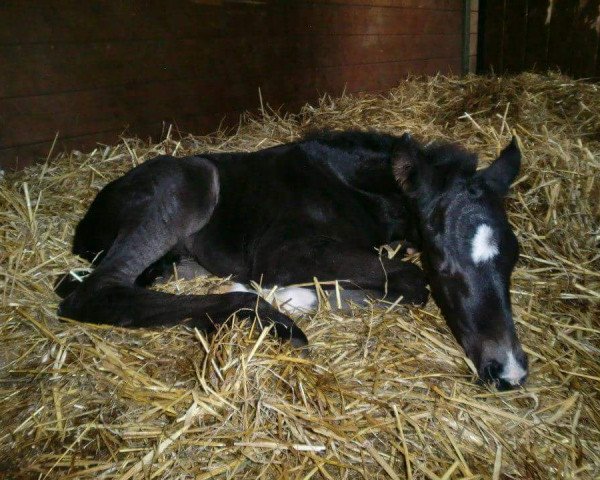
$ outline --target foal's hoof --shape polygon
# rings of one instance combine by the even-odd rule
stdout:
[[[427,304],[429,297],[429,291],[426,286],[416,286],[413,288],[409,288],[405,289],[400,293],[403,297],[401,303],[410,304],[423,307]]]
[[[407,302],[420,306],[425,306],[428,301],[430,293],[425,284],[424,286],[418,288],[408,296]]]
[[[293,335],[290,339],[290,343],[293,349],[297,351],[302,358],[309,358],[308,339],[304,333],[299,327],[295,327],[292,335]]]
[[[55,282],[53,286],[54,291],[60,298],[64,299],[77,289],[82,283],[82,279],[77,278],[69,272],[60,276]],[[87,274],[83,271],[80,275],[83,277]]]
[[[308,341],[305,335],[302,332],[302,337],[293,337],[289,340],[293,348],[303,348],[307,346],[308,345]]]
[[[429,292],[425,275],[423,271],[416,265],[408,262],[403,262],[402,268],[388,275],[388,284],[390,291],[394,293],[397,297],[401,295],[403,297],[401,303],[423,306],[426,304],[429,298]]]
[[[308,347],[308,342],[300,339],[294,338],[292,338],[290,344],[291,342],[292,347],[296,350],[301,357],[307,359],[310,355],[310,353]]]

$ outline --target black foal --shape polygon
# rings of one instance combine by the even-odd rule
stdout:
[[[518,254],[518,245],[506,219],[502,199],[519,170],[520,154],[514,141],[489,168],[476,172],[476,157],[453,145],[435,144],[424,147],[407,134],[399,137],[374,132],[321,132],[300,141],[252,153],[208,154],[182,158],[163,156],[149,160],[106,186],[97,196],[76,231],[73,252],[95,263],[96,269],[62,301],[59,314],[76,320],[133,327],[145,327],[183,323],[208,331],[240,309],[263,325],[273,325],[277,335],[300,347],[308,343],[304,334],[289,317],[241,286],[224,295],[178,296],[144,289],[175,263],[190,262],[218,276],[232,275],[241,285],[253,281],[282,286],[306,282],[340,280],[346,290],[364,289],[377,296],[422,305],[428,298],[427,280],[452,332],[478,368],[482,378],[505,388],[523,383],[528,367],[512,322],[509,291],[510,276]],[[377,247],[402,239],[420,249],[426,274],[414,264],[396,258],[389,260],[378,256]],[[310,308],[317,302],[313,291],[294,288],[283,290],[292,307]]]

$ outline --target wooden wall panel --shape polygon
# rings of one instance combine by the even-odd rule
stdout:
[[[600,67],[600,59],[597,54],[600,48],[600,1],[589,1],[587,2],[580,2],[575,6],[574,15],[574,24],[583,26],[579,32],[571,37],[571,41],[570,70],[574,76],[579,77],[593,76],[600,79],[600,69],[596,71],[596,66]]]
[[[579,78],[583,77],[600,78],[599,56],[600,48],[600,0],[481,0],[483,47],[480,51],[480,71],[493,71],[497,73],[513,73],[525,70],[545,71],[549,69],[558,69]]]
[[[504,21],[502,49],[503,67],[506,72],[518,72],[522,67],[524,61],[525,47],[525,41],[527,28],[526,24],[527,14],[527,0],[511,0],[505,3],[504,14]]]
[[[237,73],[247,78],[264,74],[266,68],[273,73],[279,73],[292,60],[297,68],[324,67],[354,64],[381,63],[432,57],[448,58],[456,55],[461,43],[461,34],[403,35],[363,35],[345,36],[316,34],[308,35],[270,37],[269,42],[262,42],[260,38],[210,38],[200,44],[196,40],[178,39],[168,42],[152,41],[130,42],[95,42],[84,45],[67,43],[53,45],[49,50],[48,44],[35,44],[0,46],[0,58],[6,59],[0,71],[0,98],[45,95],[57,92],[89,90],[123,85],[190,78],[229,78]],[[245,52],[236,62],[224,61],[223,53],[236,51]],[[20,82],[14,78],[14,72],[19,72]],[[71,75],[63,75],[66,70]]]
[[[521,68],[530,70],[545,71],[548,67],[548,60],[547,55],[550,31],[546,23],[548,15],[548,0],[527,0],[527,12],[525,48],[525,53],[524,62]]]
[[[432,74],[439,71],[459,73],[462,38],[462,0],[328,0],[299,2],[271,1],[245,2],[212,0],[131,2],[125,0],[65,1],[4,0],[0,5],[0,139],[0,163],[6,168],[23,166],[45,155],[58,131],[60,148],[91,148],[96,141],[113,142],[126,127],[130,133],[159,138],[164,122],[174,122],[181,130],[202,133],[216,129],[224,117],[232,124],[243,110],[258,108],[258,88],[271,106],[292,109],[325,92],[332,93],[386,90],[410,73]]]

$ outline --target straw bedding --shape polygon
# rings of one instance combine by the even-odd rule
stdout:
[[[102,146],[87,155],[75,151],[0,180],[0,290],[2,295],[0,333],[0,469],[7,478],[286,478],[290,479],[421,478],[598,478],[600,474],[600,182],[600,87],[557,75],[524,74],[509,78],[484,77],[411,79],[384,95],[326,97],[294,116],[282,117],[271,111],[244,118],[234,136],[221,131],[208,137],[176,137],[171,130],[159,145],[126,138],[117,146]],[[439,138],[457,141],[480,153],[483,165],[491,160],[516,132],[524,151],[524,169],[506,204],[521,244],[521,259],[514,274],[513,297],[517,328],[530,360],[530,379],[524,389],[502,393],[475,384],[471,369],[432,301],[425,309],[391,306],[387,309],[363,308],[343,317],[323,305],[318,314],[298,321],[311,340],[311,356],[301,358],[269,336],[255,334],[241,320],[209,337],[183,327],[161,330],[135,331],[58,320],[52,284],[58,274],[86,264],[69,253],[74,226],[97,191],[111,179],[160,152],[179,155],[209,151],[248,151],[296,139],[304,130],[316,128],[375,128],[399,134],[407,129],[424,140]],[[169,291],[202,293],[218,289],[227,279],[203,278],[192,281],[174,281],[164,287]]]

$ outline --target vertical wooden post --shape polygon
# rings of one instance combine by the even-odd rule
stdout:
[[[462,60],[462,74],[465,75],[469,73],[470,67],[470,38],[471,8],[471,0],[464,0],[463,7],[463,37]]]

